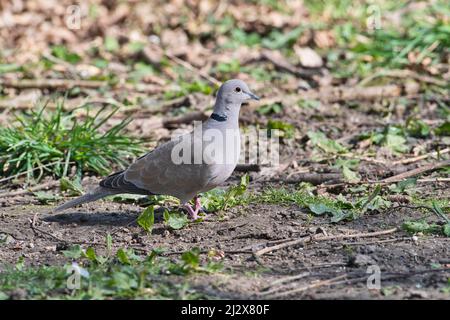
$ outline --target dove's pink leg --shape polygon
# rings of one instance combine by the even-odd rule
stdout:
[[[192,220],[196,220],[198,217],[198,211],[193,209],[191,205],[188,203],[187,203],[182,206],[188,211],[188,215]]]
[[[201,206],[200,197],[196,196],[194,197],[194,201],[195,203],[194,208],[188,203],[185,204],[184,207],[188,212],[189,217],[194,220],[198,219],[198,214],[201,208]]]
[[[194,198],[195,204],[195,212],[198,213],[201,209],[202,208],[201,205],[200,197],[199,196],[195,196]]]

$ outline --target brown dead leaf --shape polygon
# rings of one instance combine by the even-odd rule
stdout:
[[[161,41],[163,45],[172,55],[179,56],[187,54],[191,49],[188,43],[188,38],[186,34],[183,30],[179,29],[171,30],[173,29],[164,29],[161,34]]]
[[[327,31],[319,31],[315,33],[314,37],[314,41],[316,45],[320,48],[330,48],[334,46],[335,44],[335,40],[333,35],[331,31],[325,30]]]
[[[320,55],[319,55],[312,49],[308,47],[302,47],[295,45],[293,48],[300,61],[300,63],[303,67],[314,68],[319,68],[323,66],[323,61]]]

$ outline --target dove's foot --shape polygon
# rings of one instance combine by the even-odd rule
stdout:
[[[200,199],[200,196],[196,196],[194,197],[195,207],[195,211],[199,212],[202,211],[202,207]]]
[[[200,198],[199,196],[195,196],[194,199],[194,208],[188,203],[184,204],[183,208],[184,207],[187,211],[189,216],[192,220],[196,220],[200,217],[198,217],[198,213],[203,211],[204,212],[202,207],[201,204]]]
[[[198,218],[198,214],[199,210],[197,208],[195,209],[191,208],[193,207],[188,203],[186,203],[183,207],[187,210],[189,218],[193,220],[197,220]]]

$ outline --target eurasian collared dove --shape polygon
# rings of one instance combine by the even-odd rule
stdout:
[[[148,195],[170,195],[179,199],[181,205],[185,208],[192,219],[196,219],[201,206],[198,194],[212,189],[226,181],[234,170],[238,162],[240,150],[239,123],[239,113],[242,102],[252,99],[260,100],[257,96],[251,92],[244,81],[233,79],[224,83],[219,89],[213,112],[208,120],[188,134],[180,136],[165,143],[139,158],[125,170],[112,174],[100,182],[99,186],[92,191],[82,196],[55,208],[53,212],[57,212],[88,202],[94,201],[110,195],[126,193]],[[194,198],[195,202],[194,209],[188,202]]]

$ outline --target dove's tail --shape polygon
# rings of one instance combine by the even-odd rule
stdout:
[[[118,192],[110,189],[104,188],[100,186],[96,188],[90,192],[84,195],[72,200],[65,203],[59,206],[52,210],[53,213],[59,212],[73,207],[81,204],[98,200],[107,196],[117,194]]]

